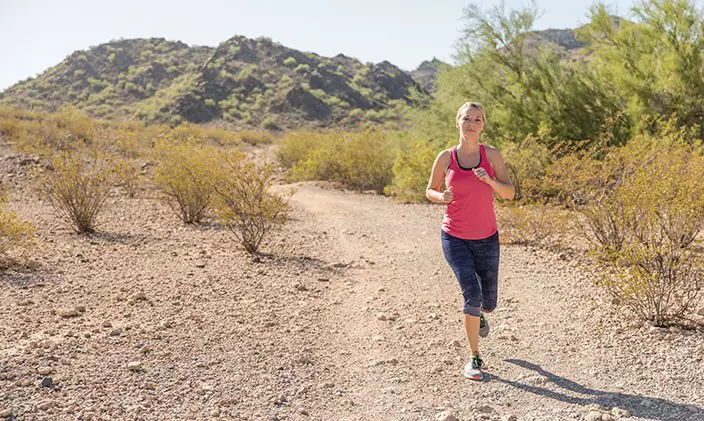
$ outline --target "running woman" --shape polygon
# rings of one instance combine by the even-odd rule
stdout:
[[[493,311],[497,304],[499,257],[499,238],[494,206],[494,193],[504,199],[514,199],[515,190],[498,149],[478,142],[486,121],[485,111],[479,103],[466,102],[457,111],[455,125],[459,131],[459,144],[440,152],[434,163],[425,196],[431,201],[448,205],[442,222],[441,238],[444,255],[459,282],[464,300],[464,327],[471,357],[464,370],[464,376],[473,380],[481,380],[483,363],[479,353],[478,336],[487,337],[490,327],[485,314]],[[442,190],[443,180],[446,188]]]

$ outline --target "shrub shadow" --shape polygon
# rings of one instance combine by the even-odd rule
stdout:
[[[586,397],[577,397],[542,387],[505,379],[493,374],[485,373],[486,381],[499,381],[525,391],[571,404],[584,405],[596,404],[606,407],[617,407],[628,410],[631,416],[645,418],[671,421],[700,420],[704,419],[704,409],[693,405],[675,403],[665,399],[624,393],[603,391],[589,388],[570,380],[552,373],[533,363],[517,359],[508,359],[504,361],[532,371],[546,378],[550,382],[570,392],[586,395]]]

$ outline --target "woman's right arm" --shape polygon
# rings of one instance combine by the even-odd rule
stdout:
[[[445,203],[450,201],[447,196],[452,194],[448,191],[444,192],[440,191],[445,175],[445,171],[449,165],[450,156],[448,150],[444,150],[438,154],[433,165],[430,177],[426,191],[426,196],[431,202],[438,203]]]

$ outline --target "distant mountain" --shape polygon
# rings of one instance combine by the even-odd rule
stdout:
[[[452,67],[450,65],[434,58],[430,61],[423,61],[418,68],[412,71],[411,75],[416,82],[428,92],[435,92],[435,85],[439,71]]]
[[[329,58],[288,48],[266,38],[252,39],[237,35],[216,47],[191,47],[183,43],[154,38],[119,40],[74,53],[36,78],[22,81],[0,93],[0,104],[52,111],[69,104],[93,116],[105,118],[136,118],[142,120],[175,124],[182,121],[205,122],[220,120],[242,127],[291,128],[306,125],[318,126],[351,125],[369,121],[383,122],[395,118],[398,107],[409,102],[409,92],[413,88],[427,94],[425,88],[414,80],[412,76],[387,61],[376,64],[366,64],[342,54]]]
[[[173,124],[181,122],[220,122],[240,128],[286,129],[307,126],[317,127],[350,126],[371,122],[378,123],[399,120],[401,110],[412,102],[409,96],[412,88],[424,95],[432,94],[435,90],[438,73],[452,66],[436,59],[425,61],[416,69],[407,73],[387,61],[376,64],[366,63],[340,54],[334,57],[325,57],[288,48],[265,38],[251,39],[235,36],[215,47],[189,46],[181,42],[166,41],[162,38],[117,40],[75,53],[37,77],[20,82],[0,93],[0,105],[12,105],[53,112],[68,104],[99,118],[124,118]],[[567,60],[583,59],[586,50],[571,29],[550,29],[531,33],[527,41],[528,49],[538,45],[552,44]]]

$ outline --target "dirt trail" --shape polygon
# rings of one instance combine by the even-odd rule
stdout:
[[[442,255],[439,238],[440,206],[399,204],[387,198],[301,184],[292,199],[292,220],[263,244],[264,254],[255,258],[244,253],[227,230],[212,222],[184,227],[153,186],[145,186],[134,200],[115,190],[107,204],[96,235],[78,236],[58,221],[49,204],[28,188],[35,159],[0,150],[0,167],[12,189],[8,205],[37,228],[38,247],[31,251],[33,270],[14,269],[0,273],[0,420],[180,420],[209,419],[266,420],[433,420],[450,412],[460,420],[502,420],[629,419],[704,420],[704,333],[655,328],[626,321],[599,290],[594,289],[589,271],[568,256],[522,247],[503,246],[498,309],[490,317],[491,335],[480,343],[487,368],[487,380],[476,384],[460,376],[468,355],[461,324],[461,293]]]
[[[332,283],[333,302],[322,322],[335,340],[327,361],[335,369],[339,405],[321,405],[320,419],[430,419],[448,409],[461,419],[497,419],[515,416],[519,419],[606,419],[612,418],[690,420],[704,419],[704,368],[702,364],[703,334],[621,325],[605,297],[592,287],[589,273],[569,258],[522,247],[503,246],[499,308],[490,317],[492,334],[480,343],[488,368],[487,380],[476,384],[460,376],[468,353],[462,333],[459,289],[442,256],[439,240],[439,223],[443,209],[438,206],[397,204],[385,198],[321,189],[306,185],[293,197],[293,203],[311,212],[310,224],[329,233],[337,258],[350,264],[343,278]]]

